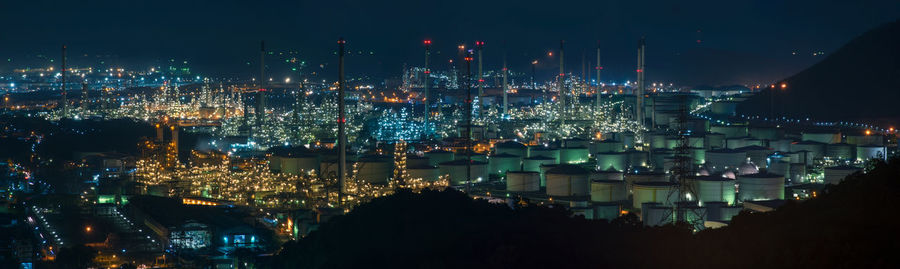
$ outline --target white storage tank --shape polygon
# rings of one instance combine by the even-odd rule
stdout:
[[[735,203],[736,193],[735,185],[736,181],[732,179],[725,178],[718,176],[698,176],[690,179],[689,182],[693,184],[693,188],[696,193],[696,199],[703,203],[714,202],[725,202],[730,205]]]
[[[726,138],[725,134],[717,133],[706,133],[704,136],[705,141],[704,142],[704,148],[709,149],[715,149],[724,148],[725,146],[725,142]]]
[[[529,148],[529,157],[535,157],[540,156],[553,158],[555,161],[555,163],[560,163],[560,150],[558,149],[553,149],[545,147],[539,146],[535,146],[537,147],[533,147]]]
[[[522,157],[506,153],[501,153],[496,155],[490,156],[488,161],[490,169],[489,174],[503,175],[508,171],[521,171],[522,163]]]
[[[771,200],[784,199],[785,186],[784,181],[784,176],[770,173],[756,173],[758,174],[743,175],[737,176],[738,190],[738,197],[740,201]]]
[[[467,179],[466,173],[467,167],[467,161],[463,159],[440,163],[439,166],[440,174],[449,175],[450,183],[452,185],[463,185]],[[472,182],[480,182],[487,181],[488,177],[487,168],[487,163],[479,161],[472,161],[470,174]]]
[[[813,141],[825,144],[832,144],[841,142],[841,135],[840,131],[832,130],[824,130],[822,131],[804,131],[801,136],[803,141]]]
[[[638,208],[642,208],[641,212],[642,222],[644,226],[661,226],[669,224],[674,222],[674,213],[672,205],[665,205],[661,203],[648,202],[642,204],[642,207],[636,207]]]
[[[807,168],[806,164],[802,163],[792,163],[789,170],[790,178],[792,184],[803,184],[808,182],[807,178]]]
[[[886,154],[886,147],[877,145],[863,145],[861,146],[857,146],[856,151],[857,160],[862,161],[866,161],[870,159],[877,159],[886,160],[887,155]]]
[[[528,156],[528,147],[521,143],[513,141],[506,141],[494,144],[495,154],[507,154],[519,156],[523,157],[523,158]]]
[[[814,141],[799,141],[801,142],[796,142],[791,145],[791,151],[793,152],[808,151],[807,158],[807,164],[811,164],[814,159],[820,159],[824,157],[825,153],[825,143],[818,142]]]
[[[696,165],[700,165],[704,163],[706,158],[706,150],[703,148],[689,148],[690,153],[692,161],[692,164]]]
[[[784,175],[786,179],[790,180],[791,179],[790,174],[790,168],[791,164],[788,162],[783,161],[779,160],[772,160],[774,161],[770,162],[767,171],[771,173],[776,174]]]
[[[866,145],[884,146],[884,137],[879,135],[852,134],[854,135],[847,135],[846,138],[847,143],[859,146]]]
[[[710,127],[710,132],[715,133],[719,133],[724,134],[726,138],[744,137],[748,136],[748,130],[747,126],[741,125],[715,125]]]
[[[765,147],[759,146],[753,145],[755,146],[750,146],[739,148],[736,150],[744,151],[751,162],[755,164],[760,168],[767,168],[767,162],[769,155],[773,154],[774,150]]]
[[[455,153],[450,151],[438,150],[433,150],[424,153],[425,157],[429,157],[429,164],[435,166],[441,163],[447,162],[455,160]]]
[[[834,159],[849,160],[853,160],[857,159],[855,158],[856,150],[855,145],[843,143],[837,143],[835,144],[830,144],[826,145],[826,151],[825,156]]]
[[[370,183],[386,183],[393,175],[393,161],[391,157],[377,156],[368,156],[370,157],[361,158],[356,164],[356,168],[358,172],[357,178]]]
[[[613,180],[624,181],[624,173],[620,171],[612,170],[596,170],[591,172],[590,180]]]
[[[747,156],[745,152],[731,149],[715,149],[711,150],[707,150],[705,156],[706,157],[705,164],[706,168],[712,173],[718,173],[730,169],[738,167],[746,161]]]
[[[560,149],[560,163],[569,164],[577,164],[586,163],[589,158],[589,151],[587,147],[568,147]]]
[[[552,165],[557,163],[554,158],[541,156],[537,156],[535,157],[531,157],[523,159],[523,167],[522,171],[526,171],[541,172],[540,167],[543,165]]]
[[[319,155],[309,154],[303,155],[295,155],[291,157],[280,157],[281,165],[281,169],[282,173],[294,175],[298,175],[308,173],[312,171],[316,171],[320,168],[321,164],[321,160]]]
[[[626,189],[630,195],[634,193],[634,185],[638,183],[659,182],[669,182],[667,177],[665,173],[650,172],[642,172],[638,173],[628,173],[623,176],[626,185]]]
[[[407,171],[408,177],[413,179],[420,178],[426,181],[437,181],[440,175],[440,171],[438,167],[429,165],[415,166],[411,166],[407,165]]]
[[[693,135],[688,137],[688,147],[693,148],[704,148],[705,142],[705,138],[706,137]]]
[[[641,183],[635,183],[633,186],[633,193],[632,206],[636,209],[641,209],[643,203],[653,202],[656,203],[660,203],[664,205],[672,205],[674,202],[679,200],[678,194],[679,195],[677,186],[675,184],[668,182],[645,182]]]
[[[546,194],[550,196],[586,196],[590,195],[590,185],[589,181],[590,173],[589,171],[579,166],[562,164],[546,172]]]
[[[648,154],[649,153],[645,151],[629,150],[625,152],[628,154],[628,161],[626,164],[626,168],[632,168],[638,166],[645,167],[649,165]]]
[[[824,169],[824,184],[832,184],[836,185],[842,181],[848,176],[857,172],[861,172],[861,169],[856,167],[850,166],[838,166],[834,167],[828,167]]]
[[[779,133],[779,129],[772,127],[749,127],[749,136],[750,136],[756,139],[765,140],[770,140],[768,141],[779,139],[780,137]]]
[[[565,148],[580,148],[582,147],[586,148],[590,146],[590,141],[585,139],[579,138],[573,138],[569,139],[564,139],[562,142],[562,147]]]
[[[596,180],[591,182],[591,189],[590,193],[592,202],[609,202],[627,200],[627,193],[624,181],[618,180]]]
[[[795,141],[788,139],[780,139],[778,140],[772,140],[768,141],[768,147],[774,150],[775,151],[786,152],[790,151],[790,145]]]
[[[596,157],[598,169],[605,170],[612,169],[618,171],[623,171],[627,168],[626,164],[627,162],[628,154],[623,152],[604,152],[602,153],[597,153]]]
[[[666,142],[667,134],[666,134],[662,132],[650,132],[644,134],[645,140],[649,142],[651,150],[652,149],[666,148]]]
[[[593,143],[593,149],[591,153],[594,154],[608,152],[622,152],[625,150],[624,145],[621,141],[613,140],[604,140]]]
[[[538,172],[522,171],[511,171],[506,173],[506,183],[507,191],[514,192],[534,192],[539,191],[540,187],[540,175]]]
[[[407,158],[406,163],[408,167],[411,166],[426,166],[431,165],[430,159],[427,157],[423,157],[413,154],[407,154]]]

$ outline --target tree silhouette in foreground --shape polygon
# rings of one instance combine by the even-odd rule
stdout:
[[[692,234],[682,226],[642,227],[633,215],[606,222],[572,217],[564,209],[533,206],[512,208],[469,198],[458,191],[426,191],[420,194],[405,192],[377,199],[327,223],[304,239],[288,243],[267,265],[273,268],[464,268],[634,268],[657,267],[680,268],[812,268],[888,268],[897,264],[898,238],[897,223],[900,171],[900,162],[895,160],[890,163],[878,163],[866,174],[854,174],[839,185],[829,187],[815,199],[801,202],[790,202],[776,211],[764,213],[743,212],[726,227]]]

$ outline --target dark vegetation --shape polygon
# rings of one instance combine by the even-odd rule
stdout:
[[[778,84],[774,91],[774,106],[775,114],[798,118],[811,118],[823,120],[849,120],[885,124],[900,124],[900,110],[895,107],[896,100],[900,99],[900,21],[894,21],[871,30],[854,39],[822,61],[795,75],[782,81],[788,85],[783,91]],[[739,112],[744,114],[766,116],[770,113],[773,90],[768,89],[739,105]]]
[[[609,222],[571,218],[566,210],[537,206],[511,207],[471,199],[457,191],[427,191],[421,194],[403,192],[375,200],[327,223],[318,231],[299,241],[286,244],[281,252],[270,261],[271,268],[612,268],[894,268],[898,263],[896,253],[900,248],[896,226],[900,185],[900,159],[888,163],[875,163],[871,172],[852,176],[839,185],[827,188],[818,198],[801,202],[790,202],[776,211],[765,213],[740,213],[728,227],[692,234],[682,226],[644,228],[632,214]]]

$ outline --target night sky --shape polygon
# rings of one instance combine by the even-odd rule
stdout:
[[[900,0],[871,1],[821,0],[779,1],[534,1],[530,0],[508,1],[432,1],[410,0],[378,1],[242,1],[232,0],[212,1],[74,0],[66,1],[31,0],[0,2],[0,73],[25,66],[45,66],[49,63],[35,56],[42,54],[57,59],[60,44],[69,44],[72,65],[94,64],[97,55],[112,55],[105,62],[131,67],[158,65],[166,59],[188,60],[195,69],[205,74],[228,74],[249,76],[257,67],[248,67],[247,62],[256,63],[259,40],[265,40],[269,48],[277,51],[296,50],[315,68],[334,63],[335,40],[340,36],[346,37],[350,51],[375,54],[348,58],[348,74],[398,75],[403,63],[419,64],[422,60],[422,39],[433,39],[435,68],[439,69],[455,56],[457,45],[482,40],[486,42],[486,68],[499,67],[505,49],[513,71],[525,71],[532,58],[542,60],[541,71],[550,77],[559,59],[546,57],[549,50],[556,50],[560,39],[566,39],[567,68],[581,72],[581,54],[593,61],[597,40],[601,40],[606,77],[614,79],[633,79],[636,40],[645,35],[648,45],[648,77],[652,80],[654,71],[661,76],[678,67],[665,64],[683,53],[712,51],[749,58],[771,59],[776,63],[794,71],[822,59],[811,55],[815,51],[832,52],[854,37],[877,25],[900,18]]]

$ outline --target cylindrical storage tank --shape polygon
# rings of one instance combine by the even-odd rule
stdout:
[[[273,154],[268,158],[269,160],[269,169],[276,172],[280,172],[282,170],[281,166],[282,164],[281,159],[282,158],[278,156]]]
[[[649,132],[651,133],[646,133],[644,136],[646,140],[650,143],[650,148],[653,149],[665,148],[666,146],[666,140],[667,136],[665,133],[659,132]]]
[[[649,202],[642,204],[642,207],[638,207],[641,211],[642,222],[644,226],[661,226],[669,224],[674,222],[674,216],[673,207],[670,205],[665,205],[661,203]]]
[[[628,154],[628,162],[626,163],[626,167],[633,167],[640,166],[645,167],[649,165],[648,155],[649,154],[645,151],[630,150],[625,152]]]
[[[748,146],[746,147],[739,148],[736,150],[744,151],[751,162],[755,164],[760,168],[767,168],[767,161],[769,156],[775,152],[773,150],[765,147],[759,146]]]
[[[635,134],[631,132],[624,132],[622,133],[618,133],[616,134],[620,134],[615,137],[615,139],[621,141],[625,147],[627,149],[636,147],[635,146]]]
[[[436,150],[432,150],[424,153],[425,157],[429,157],[429,164],[435,166],[441,163],[447,162],[455,160],[455,155],[452,151]]]
[[[708,133],[704,135],[705,142],[704,140],[704,148],[709,149],[715,149],[724,148],[725,146],[725,142],[726,138],[724,134],[718,133]]]
[[[420,178],[426,181],[437,181],[440,175],[440,171],[437,167],[428,165],[420,166],[408,166],[407,171],[408,177],[413,179]]]
[[[450,183],[452,185],[463,185],[467,179],[466,173],[467,167],[467,160],[461,159],[460,160],[456,160],[439,164],[439,170],[441,175],[449,175]],[[478,161],[472,161],[470,174],[472,182],[482,182],[488,180],[487,167],[487,163]]]
[[[705,155],[706,155],[705,165],[712,173],[721,172],[727,169],[737,167],[746,161],[746,153],[742,151],[729,149],[715,149],[713,150],[707,150]]]
[[[549,170],[546,174],[546,194],[550,196],[585,196],[590,195],[589,171],[579,166],[571,165],[559,165],[559,166]]]
[[[589,159],[589,151],[587,147],[568,147],[560,149],[560,163],[569,164],[579,164],[587,162]]]
[[[666,139],[665,149],[672,150],[679,146],[679,145],[681,142],[679,137],[668,136]]]
[[[825,156],[835,159],[848,160],[853,160],[857,159],[855,158],[856,150],[855,145],[842,143],[838,143],[836,144],[830,144],[826,145],[826,151]]]
[[[695,148],[704,148],[705,142],[705,137],[701,136],[689,136],[688,139],[688,147]]]
[[[526,171],[541,172],[540,167],[543,165],[550,165],[557,164],[554,158],[541,156],[537,156],[535,157],[531,157],[523,159],[523,166],[522,171]]]
[[[539,191],[540,187],[540,175],[538,172],[522,171],[511,171],[506,173],[506,183],[507,191],[516,192],[534,192]]]
[[[771,200],[784,199],[784,176],[768,173],[756,173],[758,174],[743,175],[737,176],[738,189],[739,191],[738,196],[740,201]]]
[[[726,148],[731,149],[735,149],[747,146],[746,139],[746,138],[741,137],[739,138],[727,138],[725,142],[726,144]]]
[[[706,150],[703,148],[689,148],[690,153],[692,160],[692,164],[696,165],[700,165],[704,163],[706,158]]]
[[[770,148],[774,150],[775,151],[786,152],[790,151],[790,146],[793,141],[789,139],[780,139],[778,140],[770,140],[768,146]]]
[[[616,180],[600,180],[600,181],[591,181],[591,189],[590,193],[592,202],[609,202],[627,200],[627,194],[624,181]]]
[[[792,184],[803,184],[808,182],[807,177],[806,179],[807,173],[807,168],[806,164],[802,163],[791,163],[789,169],[790,179]]]
[[[558,164],[544,164],[546,165],[542,165],[539,167],[540,179],[541,179],[540,184],[541,187],[546,187],[546,173],[550,170],[559,166]]]
[[[475,161],[486,162],[488,161],[487,155],[485,154],[473,152],[469,153],[468,153],[464,151],[456,154],[455,155],[455,159],[458,159],[457,160],[470,158]]]
[[[310,155],[299,155],[291,157],[280,157],[282,173],[294,175],[298,175],[308,173],[319,169],[321,165],[320,164],[320,156],[318,155],[308,154]]]
[[[678,222],[687,223],[691,223],[697,226],[693,227],[701,229],[706,227],[704,225],[707,219],[707,208],[700,206],[694,202],[690,201],[682,201],[676,202],[675,211],[675,220]]]
[[[777,160],[769,163],[768,172],[770,173],[784,175],[786,179],[790,180],[791,179],[790,174],[790,168],[791,164],[788,162]]]
[[[696,199],[703,203],[712,202],[725,202],[729,204],[734,204],[736,196],[735,180],[730,179],[717,176],[701,176],[692,178],[688,181],[691,182],[696,193]]]
[[[626,184],[626,189],[629,193],[633,193],[633,188],[635,183],[658,182],[668,182],[668,179],[664,173],[650,172],[642,172],[640,173],[628,173],[623,176],[623,178]]]
[[[623,152],[602,152],[596,154],[597,165],[598,169],[603,170],[607,170],[612,169],[618,171],[623,171],[627,168],[626,164],[627,162],[628,154]]]
[[[668,205],[672,205],[672,203],[679,200],[679,195],[677,186],[675,184],[668,182],[644,182],[642,183],[635,183],[632,188],[633,192],[632,206],[636,209],[641,209],[643,203],[653,202]]]
[[[564,139],[562,142],[562,147],[565,148],[579,148],[583,147],[586,148],[590,146],[590,141],[585,139],[577,138],[574,138],[570,139]]]
[[[593,204],[595,211],[595,219],[599,219],[612,220],[616,218],[621,214],[622,208],[622,203],[618,202],[598,202]]]
[[[659,150],[653,150],[653,153],[651,155],[651,164],[656,172],[664,172],[665,163],[667,158],[671,158],[675,156],[675,152],[671,150],[657,149]]]
[[[361,158],[356,164],[356,168],[358,172],[357,178],[370,183],[385,183],[393,176],[393,164],[391,158],[377,157],[371,157],[367,158]]]
[[[407,154],[407,158],[406,163],[408,167],[421,166],[427,166],[431,165],[430,159],[427,157],[422,157],[412,154]]]
[[[555,161],[555,163],[560,163],[560,150],[558,149],[554,149],[543,147],[532,147],[530,148],[529,149],[529,157],[535,157],[540,156],[553,158]]]
[[[710,112],[717,115],[721,115],[734,116],[736,113],[738,102],[732,101],[721,101],[717,102],[713,102],[710,106]]]
[[[748,130],[747,126],[739,125],[715,125],[710,127],[710,132],[724,134],[726,138],[731,138],[744,137],[748,136]]]
[[[858,134],[856,135],[847,135],[846,138],[847,143],[859,146],[865,145],[878,146],[884,146],[884,137],[879,135],[870,135]]]
[[[765,140],[776,140],[780,138],[779,131],[777,128],[769,127],[749,127],[749,136],[756,139]]]
[[[490,170],[489,169],[489,174],[493,174],[502,175],[509,171],[520,171],[522,163],[522,157],[516,155],[512,155],[507,153],[502,153],[496,155],[490,156],[488,161]]]
[[[528,147],[521,143],[513,141],[506,141],[504,142],[499,142],[494,145],[495,150],[495,154],[507,154],[519,156],[523,157],[523,158],[528,156]]]
[[[807,164],[812,164],[813,159],[819,159],[824,157],[825,151],[825,144],[820,142],[810,141],[802,141],[791,144],[791,152],[807,151],[809,152],[807,156]]]
[[[791,163],[805,163],[806,152],[802,152],[783,152],[782,155],[784,156],[783,159]]]
[[[620,171],[610,170],[603,170],[601,171],[592,171],[591,174],[590,179],[594,181],[601,180],[613,180],[624,181],[624,173]]]
[[[604,140],[602,141],[598,141],[593,144],[593,149],[591,153],[595,154],[603,152],[624,152],[625,148],[624,149],[624,145],[621,141],[611,140]]]
[[[848,176],[854,173],[861,171],[861,169],[856,167],[848,166],[838,166],[834,167],[828,167],[824,169],[824,184],[832,184],[836,185],[842,181]]]
[[[841,143],[841,135],[840,131],[804,131],[801,136],[803,141],[812,141],[827,144]]]
[[[872,159],[878,159],[885,160],[887,155],[886,154],[886,147],[877,145],[864,145],[856,147],[856,152],[857,160],[862,161],[866,161]]]

